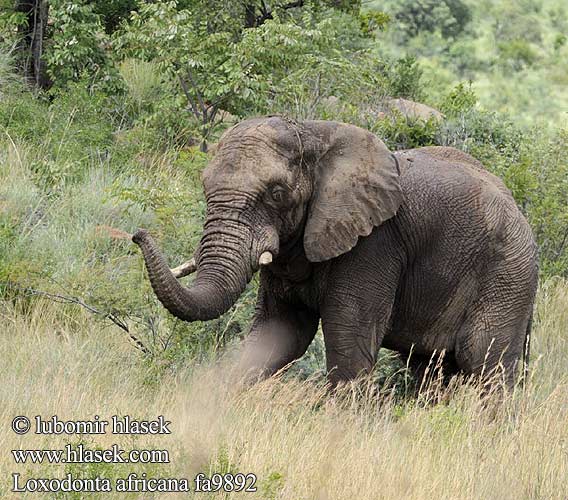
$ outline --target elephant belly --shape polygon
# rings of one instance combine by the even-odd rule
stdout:
[[[478,282],[473,273],[463,276],[456,282],[446,276],[436,276],[429,273],[403,284],[400,289],[394,306],[391,326],[382,343],[383,347],[405,353],[412,351],[418,354],[427,355],[444,350],[448,352],[454,351],[457,335],[465,319],[468,308],[478,293]]]

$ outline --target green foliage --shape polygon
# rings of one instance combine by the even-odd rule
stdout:
[[[127,90],[126,101],[127,112],[130,117],[135,118],[150,112],[154,109],[154,104],[162,99],[162,90],[163,78],[155,64],[139,59],[124,59],[118,68]]]
[[[93,9],[93,5],[82,0],[71,2],[63,0],[51,0],[50,5],[50,14],[54,22],[52,27],[53,33],[51,41],[46,54],[46,59],[49,75],[53,81],[56,88],[65,88],[68,83],[75,82],[84,77],[88,78],[91,85],[105,90],[111,93],[115,93],[120,90],[121,84],[116,71],[106,51],[109,41],[103,29],[100,17]]]
[[[505,180],[512,188],[514,194],[528,216],[539,244],[541,265],[543,275],[566,275],[568,268],[568,199],[566,195],[568,187],[568,130],[564,129],[549,138],[538,131],[530,132],[519,145],[519,150],[513,166],[503,158],[505,164],[508,168],[505,174]]]
[[[285,484],[285,477],[282,473],[278,472],[272,472],[260,483],[260,490],[264,498],[268,500],[272,500],[278,498],[279,492],[284,488]]]
[[[471,81],[466,89],[465,83],[460,83],[453,89],[445,97],[441,105],[441,111],[448,117],[453,118],[469,111],[473,110],[477,103],[478,99],[471,87]]]
[[[38,146],[36,157],[30,158],[30,166],[39,185],[51,191],[59,189],[75,180],[83,177],[88,166],[101,160],[112,141],[112,129],[111,112],[106,96],[100,93],[93,93],[87,88],[88,82],[69,85],[66,93],[57,95],[50,107],[22,99],[15,99],[17,117],[12,113],[8,115],[6,126],[17,139],[26,139]]]
[[[129,17],[131,12],[137,10],[138,6],[137,0],[95,0],[90,2],[94,13],[99,16],[107,34],[111,34],[117,29],[121,22],[125,21]]]
[[[568,41],[568,37],[565,35],[561,33],[560,33],[555,36],[554,43],[554,49],[555,51],[559,51],[562,47],[564,47],[567,41]]]
[[[387,1],[373,1],[368,9],[386,11],[394,20],[384,34],[380,34],[377,41],[381,48],[381,56],[398,57],[402,54],[414,55],[423,70],[424,94],[425,98],[432,101],[439,101],[440,97],[461,81],[472,81],[472,86],[478,97],[480,106],[514,116],[525,127],[537,125],[553,129],[559,122],[562,126],[565,122],[564,110],[568,104],[567,80],[568,70],[568,47],[562,41],[568,25],[568,13],[564,4],[557,0],[544,0],[540,2],[519,2],[511,0],[467,2],[471,20],[458,37],[443,38],[440,30],[430,31],[423,30],[412,36],[405,36],[408,32],[403,21],[398,21],[395,15],[401,4]]]
[[[385,12],[379,11],[370,11],[361,13],[359,17],[361,25],[361,30],[365,35],[370,36],[374,31],[379,30],[385,30],[391,21],[391,16]]]
[[[498,4],[493,6],[492,12],[498,10],[500,14],[493,23],[493,30],[496,41],[503,41],[524,40],[529,43],[537,43],[541,42],[543,37],[542,22],[543,17],[538,8],[536,3],[530,2],[520,2],[509,0],[503,0]]]
[[[534,64],[538,57],[537,53],[533,50],[528,42],[523,39],[515,39],[513,40],[500,42],[498,45],[499,53],[499,57],[503,64],[509,65],[514,71],[519,71]]]
[[[13,37],[18,27],[27,25],[27,19],[25,13],[15,11],[13,7],[13,1],[3,0],[0,3],[0,34],[1,32],[0,43],[6,43],[9,39]]]
[[[133,13],[131,21],[115,39],[115,48],[124,57],[133,57],[155,62],[159,71],[180,86],[179,95],[183,89],[186,99],[173,97],[170,101],[169,115],[190,112],[196,120],[202,119],[199,130],[202,139],[207,139],[214,128],[216,111],[209,111],[212,106],[218,107],[228,104],[229,97],[235,96],[249,97],[251,90],[246,84],[248,68],[243,67],[233,52],[236,46],[231,31],[210,31],[208,24],[188,10],[179,10],[176,2],[159,3],[142,5],[138,12]]]
[[[440,31],[444,38],[457,37],[463,32],[472,17],[468,5],[461,0],[404,0],[397,3],[395,14],[395,18],[401,23],[401,27],[404,31],[406,37],[416,36],[421,32],[431,32]]]
[[[258,27],[244,30],[234,19],[228,19],[222,14],[212,25],[203,21],[202,13],[180,8],[176,2],[143,5],[115,40],[115,47],[123,57],[136,57],[155,62],[159,70],[179,85],[178,96],[170,100],[172,107],[178,107],[181,113],[186,112],[196,121],[195,129],[202,140],[207,140],[220,124],[216,120],[218,109],[224,109],[237,116],[267,113],[286,109],[296,102],[296,115],[305,116],[315,100],[320,99],[322,90],[328,95],[341,91],[341,86],[351,85],[358,72],[353,60],[341,52],[342,46],[359,47],[364,37],[354,16],[332,12],[318,14],[306,7],[299,16],[285,22],[275,14]],[[317,94],[309,95],[317,84]]]
[[[353,14],[357,14],[361,8],[362,0],[329,0],[326,2],[322,2],[339,10],[348,13]]]
[[[239,472],[235,470],[228,453],[226,445],[221,445],[218,449],[214,460],[212,460],[209,466],[209,471],[211,474],[216,473],[220,474],[235,473]]]
[[[406,56],[395,61],[389,69],[388,75],[389,85],[388,89],[391,96],[411,99],[420,100],[423,92],[420,80],[422,79],[423,71],[414,56]]]
[[[288,371],[286,375],[302,380],[319,378],[323,378],[325,375],[325,348],[323,334],[320,329],[317,333],[305,354],[300,359],[296,361]]]
[[[37,99],[28,91],[22,86],[18,85],[12,87],[7,94],[2,96],[2,104],[0,107],[0,126],[2,131],[6,131],[15,138],[32,141],[36,140],[44,134],[48,133],[49,122],[46,115],[47,103],[42,99]]]
[[[383,119],[377,120],[371,130],[384,140],[387,145],[393,150],[413,148],[437,144],[439,128],[439,123],[433,118],[425,121],[421,120],[417,121],[406,117],[398,113],[392,118]]]

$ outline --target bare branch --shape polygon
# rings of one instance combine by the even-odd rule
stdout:
[[[261,11],[261,15],[257,16],[254,20],[253,24],[246,27],[258,27],[265,23],[264,22],[268,20],[273,19],[273,12],[269,10],[264,2],[262,2]],[[283,10],[287,10],[304,6],[305,2],[304,0],[298,0],[279,6],[278,8]]]
[[[177,278],[181,278],[193,273],[197,270],[196,262],[194,257],[188,261],[175,268],[171,269],[172,274]]]
[[[189,92],[189,90],[185,81],[181,76],[182,75],[178,75],[179,80],[183,91],[195,116],[198,120],[201,118],[201,113],[200,113],[194,100]]]
[[[39,290],[29,287],[25,287],[13,282],[0,282],[0,286],[4,286],[9,289],[14,289],[27,295],[32,296],[39,296],[47,298],[57,303],[63,303],[79,305],[88,311],[109,320],[129,335],[130,339],[134,342],[135,346],[145,354],[150,354],[150,352],[140,340],[131,333],[126,323],[112,312],[104,312],[86,303],[78,297],[68,296]]]
[[[197,97],[200,106],[202,111],[202,115],[206,118],[207,112],[207,108],[197,85],[193,77],[190,69],[188,67],[187,72],[187,76],[188,76]]]

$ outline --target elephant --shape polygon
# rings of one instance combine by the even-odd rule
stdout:
[[[333,388],[372,371],[380,346],[399,352],[419,375],[435,352],[443,356],[444,375],[463,374],[478,378],[500,369],[509,388],[514,385],[521,362],[528,363],[528,342],[538,274],[537,250],[531,229],[504,183],[470,155],[451,147],[432,146],[392,153],[376,135],[353,125],[319,120],[298,122],[278,115],[244,120],[223,133],[216,152],[201,176],[207,205],[202,237],[192,260],[172,272],[147,229],[138,229],[132,238],[141,249],[152,288],[164,307],[176,317],[189,322],[216,318],[232,307],[256,272],[260,270],[257,305],[241,358],[259,378],[270,376],[303,355],[314,338],[321,320],[325,347],[328,381]],[[195,271],[195,279],[189,287],[183,286],[176,278]]]

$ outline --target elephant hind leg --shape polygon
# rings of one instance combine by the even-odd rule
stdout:
[[[481,382],[484,392],[497,388],[504,388],[511,390],[514,386],[523,349],[515,339],[518,328],[508,328],[495,331],[473,328],[468,332],[462,332],[462,341],[457,353],[458,364],[462,372],[466,375],[475,376]]]
[[[494,226],[493,243],[493,253],[484,269],[479,269],[479,285],[476,296],[466,313],[465,320],[457,334],[455,348],[455,354],[458,365],[465,374],[480,377],[485,391],[499,386],[510,390],[514,388],[520,363],[524,353],[528,325],[531,317],[537,288],[538,272],[536,249],[529,226],[524,219],[520,219],[516,210],[502,203],[498,205],[499,215],[488,211],[486,220]]]
[[[485,391],[501,386],[509,390],[513,389],[525,346],[527,328],[532,312],[534,294],[530,292],[530,284],[521,287],[521,283],[507,282],[497,277],[482,292],[469,311],[456,339],[455,356],[458,367],[466,375],[473,375],[480,378]]]
[[[414,354],[403,356],[403,361],[407,367],[412,380],[413,395],[417,397],[423,394],[434,392],[438,392],[442,389],[448,387],[453,377],[459,373],[459,369],[455,360],[453,353],[441,352],[443,353],[435,353],[430,356]]]

